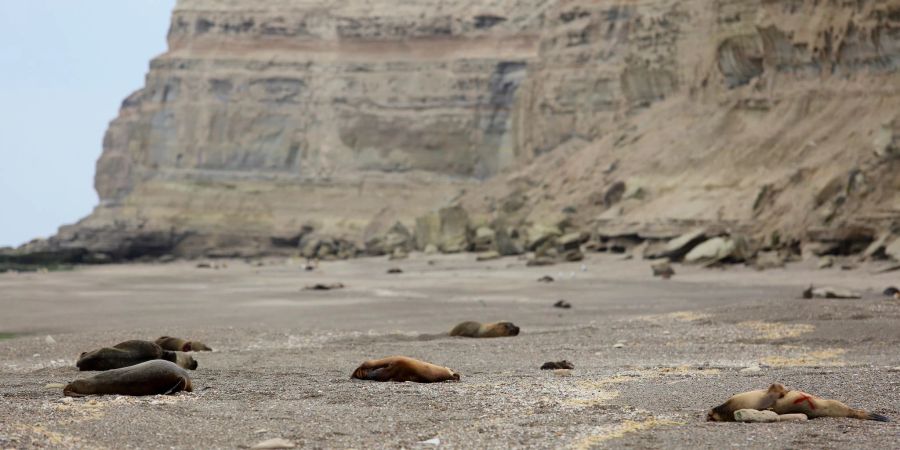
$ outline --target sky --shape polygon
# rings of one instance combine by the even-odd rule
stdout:
[[[108,124],[116,115],[123,99],[142,86],[152,58],[166,50],[165,38],[175,0],[1,0],[0,5],[0,246],[17,246],[34,238],[52,236],[60,225],[73,223],[89,214],[99,201],[93,186],[95,164],[101,153],[103,137]]]

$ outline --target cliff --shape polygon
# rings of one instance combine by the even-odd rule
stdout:
[[[151,62],[146,86],[127,98],[107,134],[95,181],[102,202],[88,218],[22,251],[97,253],[119,260],[146,255],[261,254],[295,246],[313,230],[360,243],[398,221],[411,226],[415,218],[440,206],[460,203],[473,213],[473,223],[514,222],[521,226],[563,222],[613,234],[620,232],[672,235],[703,223],[743,230],[763,240],[801,240],[838,230],[864,228],[863,245],[900,227],[900,5],[895,1],[652,0],[630,1],[542,0],[377,0],[334,2],[319,0],[180,0],[173,14],[168,51]]]

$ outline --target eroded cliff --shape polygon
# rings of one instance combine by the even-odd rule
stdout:
[[[358,241],[441,206],[460,202],[472,212],[474,226],[499,220],[524,226],[559,222],[599,230],[672,234],[703,223],[743,229],[761,239],[807,239],[811,234],[861,225],[869,241],[898,229],[900,219],[900,3],[894,0],[681,0],[514,0],[468,1],[180,0],[173,15],[168,52],[152,61],[145,87],[124,100],[120,116],[111,124],[97,168],[96,185],[102,201],[92,215],[46,242],[33,243],[31,250],[84,249],[119,259],[145,255],[258,254],[297,245],[299,236],[315,230]]]

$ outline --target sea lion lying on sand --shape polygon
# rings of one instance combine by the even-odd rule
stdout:
[[[708,421],[735,421],[734,412],[741,409],[771,410],[780,415],[785,414],[799,413],[806,414],[809,418],[828,417],[843,417],[888,422],[889,418],[882,415],[852,408],[838,401],[819,398],[798,390],[788,390],[783,385],[775,383],[765,390],[757,390],[734,395],[725,402],[709,411],[707,417]]]
[[[188,372],[174,363],[163,360],[153,360],[131,366],[107,371],[83,379],[75,380],[64,387],[64,396],[77,397],[91,395],[131,395],[135,396],[169,394],[181,391],[192,392],[192,384]]]
[[[365,361],[352,373],[351,378],[366,380],[403,382],[407,381],[425,383],[448,381],[460,381],[460,375],[451,369],[404,356],[393,356],[387,358]]]
[[[188,352],[191,351],[212,351],[212,349],[205,344],[199,341],[190,341],[179,338],[167,336],[162,336],[154,342],[165,350]]]
[[[509,336],[518,336],[520,328],[509,322],[502,321],[502,322],[489,323],[483,324],[479,322],[471,321],[467,321],[459,324],[450,331],[450,336],[457,336],[479,338],[504,337]]]
[[[112,347],[106,347],[91,351],[82,353],[75,364],[82,371],[102,371],[122,368],[153,360],[164,360],[172,362],[186,369],[195,370],[199,364],[189,355],[180,352],[165,350],[155,343],[141,340],[130,340],[117,344]]]

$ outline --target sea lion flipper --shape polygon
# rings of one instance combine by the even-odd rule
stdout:
[[[889,422],[892,420],[888,417],[880,414],[874,413],[868,413],[868,419],[871,420],[883,422]]]
[[[171,388],[162,395],[168,395],[176,393],[185,389],[187,386],[186,380],[183,378],[179,378],[178,382]]]

